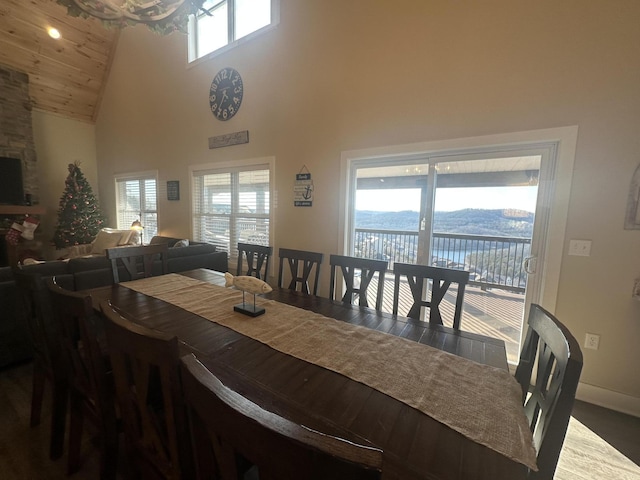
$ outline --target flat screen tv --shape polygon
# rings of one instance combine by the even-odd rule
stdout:
[[[24,205],[24,194],[22,170],[22,160],[14,158],[0,157],[0,204],[20,205]]]

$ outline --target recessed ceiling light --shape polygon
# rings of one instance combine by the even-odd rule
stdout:
[[[48,33],[51,38],[56,39],[62,38],[60,33],[56,28],[50,27],[47,30]]]

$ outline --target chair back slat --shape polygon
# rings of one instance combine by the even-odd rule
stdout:
[[[440,310],[440,305],[452,283],[457,284],[456,304],[452,321],[452,325],[455,330],[460,328],[465,289],[469,279],[469,272],[467,271],[421,265],[401,263],[395,263],[393,271],[395,276],[393,302],[393,314],[397,316],[398,310],[402,277],[406,277],[411,293],[413,301],[407,316],[416,319],[421,319],[421,307],[429,308],[429,322],[433,325],[443,325],[442,314]],[[426,287],[425,282],[430,280],[431,288],[431,294],[430,299],[425,299]]]
[[[197,479],[221,478],[226,479],[240,479],[248,471],[258,475],[260,479],[297,480],[303,479],[366,480],[380,479],[382,470],[382,451],[373,447],[361,445],[315,431],[290,421],[264,409],[228,388],[191,354],[182,358],[182,373],[184,392],[193,439]]]
[[[160,260],[160,273],[164,274],[168,273],[168,248],[167,244],[153,244],[155,245],[133,246],[123,246],[106,249],[106,257],[111,261],[113,280],[115,284],[125,280],[133,280],[150,277],[154,274],[154,266],[156,259]],[[124,280],[120,278],[119,264],[124,267],[129,278]]]
[[[309,294],[317,295],[319,283],[320,268],[324,255],[320,253],[283,248],[279,248],[279,263],[278,286],[284,288],[285,277],[284,264],[286,260],[289,267],[289,274],[291,278],[287,288],[291,290],[298,291]],[[313,286],[311,290],[309,284],[312,271],[316,270],[312,282]]]
[[[239,242],[237,245],[238,250],[237,275],[241,275],[254,276],[259,279],[267,281],[269,269],[270,258],[273,252],[273,247],[269,246],[257,245]],[[243,259],[246,260],[247,268],[245,272],[243,268]]]
[[[53,315],[57,325],[63,353],[66,357],[71,382],[87,394],[94,395],[98,392],[98,373],[103,374],[105,370],[101,348],[98,342],[96,325],[90,296],[67,290],[58,286],[54,278],[49,278],[46,282],[49,292],[53,309]]]
[[[566,433],[583,364],[583,357],[578,343],[569,330],[550,313],[538,305],[532,303],[528,319],[528,329],[515,375],[516,379],[521,386],[524,408],[534,439],[534,444],[538,453],[537,458],[538,472],[529,472],[529,478],[537,480],[552,480]],[[531,381],[535,376],[535,382],[531,386]]]
[[[335,274],[338,268],[340,271],[345,289],[341,300],[342,302],[352,304],[357,297],[358,305],[368,307],[368,288],[377,273],[377,288],[375,300],[375,307],[377,311],[382,309],[384,283],[384,279],[388,264],[383,260],[378,260],[338,255],[330,255],[331,272],[330,285],[330,298],[335,300],[335,295],[337,291],[336,284],[339,277]]]
[[[118,443],[117,417],[115,407],[115,394],[110,365],[105,357],[106,345],[96,314],[93,308],[91,296],[61,288],[56,282],[55,277],[46,280],[51,299],[55,319],[59,328],[61,345],[67,360],[70,387],[71,409],[69,448],[68,456],[69,474],[77,471],[80,465],[80,451],[83,420],[85,413],[97,427],[102,438],[101,447],[101,479],[115,478],[116,474]]]
[[[184,411],[179,370],[178,342],[176,337],[148,329],[123,316],[106,300],[101,304],[116,389],[116,396],[120,407],[125,436],[127,454],[130,464],[135,466],[136,474],[143,477],[151,476],[171,479],[191,478],[190,444]]]
[[[39,274],[26,273],[16,268],[13,272],[13,277],[18,288],[19,302],[27,325],[35,356],[41,358],[51,369],[52,361],[60,360],[62,353],[58,339],[58,329],[53,317],[50,296],[45,283],[45,279]]]
[[[31,427],[40,424],[44,390],[46,380],[50,380],[52,389],[51,400],[51,424],[50,447],[49,455],[52,460],[59,458],[63,453],[63,447],[66,425],[66,419],[68,392],[68,381],[67,364],[60,345],[58,328],[54,320],[49,292],[46,286],[42,275],[25,272],[18,268],[14,268],[12,274],[17,287],[21,307],[28,330],[34,353],[33,380],[30,421]]]

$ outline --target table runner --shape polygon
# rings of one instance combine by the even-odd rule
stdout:
[[[488,447],[536,471],[536,453],[532,443],[532,437],[521,403],[521,389],[509,372],[469,360],[413,341],[332,319],[313,312],[259,297],[257,303],[266,309],[265,315],[252,318],[233,311],[233,306],[242,302],[242,293],[235,289],[225,288],[177,274],[170,274],[120,284],[133,290],[170,303],[267,345],[281,352],[334,371],[375,389],[419,410],[472,440]],[[247,295],[247,300],[253,301],[252,295]]]

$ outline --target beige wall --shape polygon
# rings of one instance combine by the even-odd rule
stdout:
[[[68,174],[68,164],[79,161],[81,169],[96,195],[98,194],[95,133],[95,126],[90,124],[35,110],[32,115],[34,138],[36,149],[39,182],[40,204],[46,207],[46,214],[41,217],[41,223],[38,227],[37,234],[43,242],[45,258],[50,259],[58,258],[62,252],[56,250],[51,243],[57,220],[57,214],[60,198],[65,188],[65,180]]]
[[[572,238],[593,240],[590,258],[563,256],[556,312],[582,344],[585,332],[601,333],[600,350],[585,350],[584,383],[606,397],[602,402],[621,401],[640,413],[640,377],[633,366],[640,363],[640,303],[631,299],[632,280],[640,274],[640,262],[633,256],[640,250],[640,231],[623,231],[624,213],[630,178],[638,163],[640,107],[638,83],[640,76],[640,4],[634,0],[571,0],[452,2],[425,0],[372,1],[368,0],[281,0],[281,22],[276,29],[225,54],[192,67],[186,67],[186,40],[183,36],[157,37],[140,26],[123,30],[96,128],[100,194],[109,215],[114,216],[113,174],[158,169],[161,187],[169,180],[181,180],[181,202],[167,202],[164,187],[161,191],[159,226],[163,234],[190,236],[188,165],[267,156],[275,156],[277,201],[274,245],[333,253],[338,249],[340,153],[347,150],[577,125],[579,130],[565,243]],[[213,118],[208,105],[208,90],[215,72],[230,65],[243,75],[245,94],[241,110],[232,120],[223,123]],[[295,175],[305,164],[312,174],[316,189],[312,209],[294,209],[292,188]],[[249,129],[251,143],[209,151],[207,137]]]

